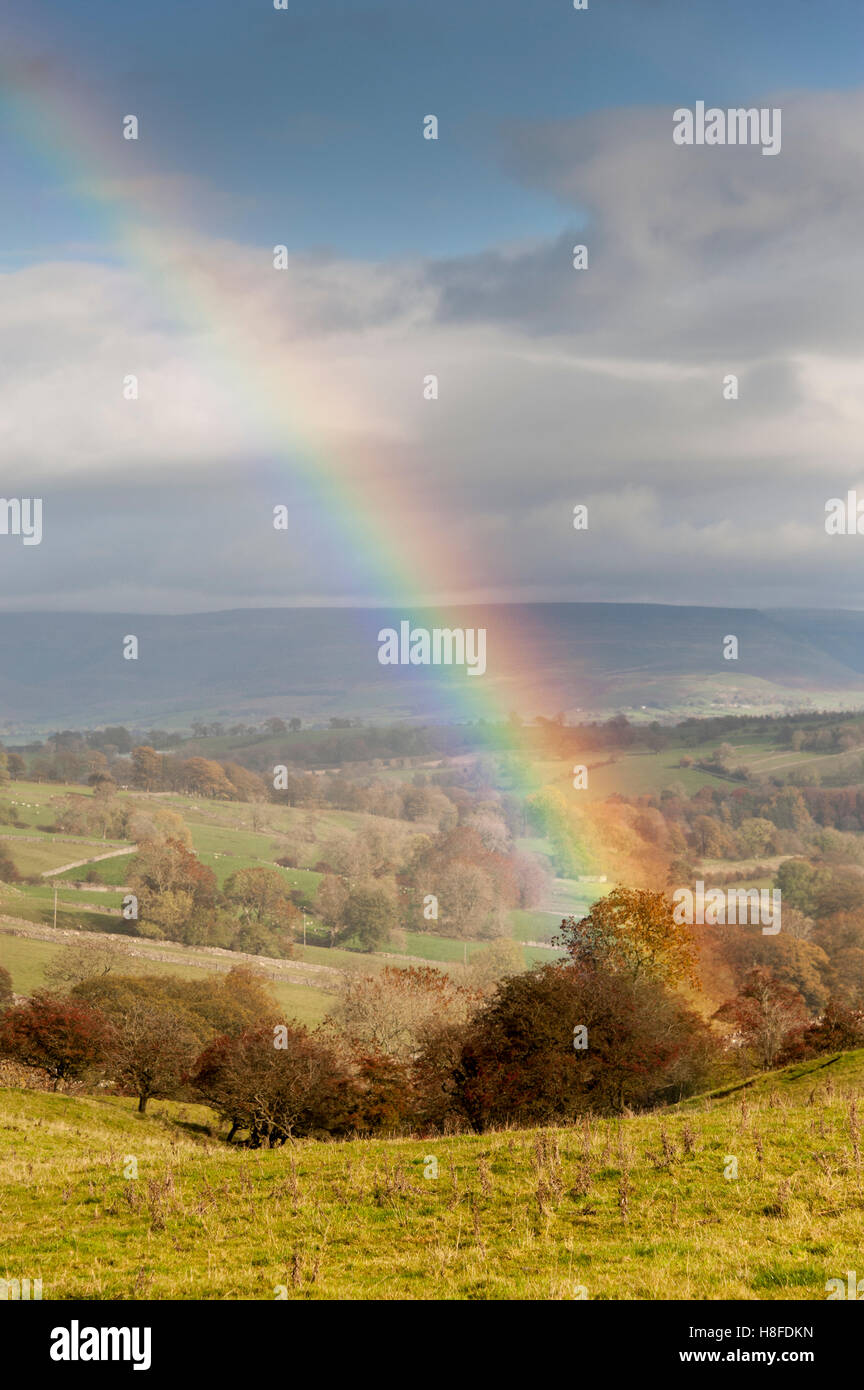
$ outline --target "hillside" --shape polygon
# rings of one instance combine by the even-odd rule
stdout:
[[[540,1131],[510,1131],[456,1137],[297,1144],[275,1152],[230,1150],[216,1136],[213,1117],[202,1108],[154,1101],[152,1115],[137,1117],[132,1102],[106,1096],[81,1098],[15,1089],[0,1090],[0,1183],[4,1216],[3,1277],[43,1277],[45,1299],[274,1299],[673,1299],[825,1300],[825,1282],[859,1266],[862,1192],[858,1102],[864,1080],[864,1051],[827,1057],[758,1078],[751,1084],[646,1115]],[[738,1160],[738,1179],[726,1179],[731,1157]],[[124,1178],[132,1157],[137,1161],[138,1178]]]
[[[647,707],[664,712],[793,708],[807,702],[834,707],[864,704],[864,614],[603,603],[511,605],[433,610],[341,609],[256,609],[174,616],[82,613],[0,614],[0,648],[9,655],[0,678],[1,735],[5,737],[65,726],[93,726],[114,721],[177,728],[198,716],[254,718],[289,714],[317,721],[345,714],[377,719],[463,719],[461,695],[495,694],[526,713]],[[420,626],[486,627],[489,669],[481,681],[433,668],[379,666],[377,632],[409,616]],[[121,646],[127,633],[139,637],[140,658],[124,661]],[[722,640],[728,633],[739,637],[739,660],[722,659]]]

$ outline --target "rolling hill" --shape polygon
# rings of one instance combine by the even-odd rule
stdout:
[[[346,714],[371,720],[456,720],[469,716],[468,697],[490,694],[524,714],[645,709],[649,715],[858,706],[864,704],[864,613],[734,609],[630,604],[514,604],[448,610],[326,609],[254,609],[178,616],[74,613],[8,613],[0,615],[0,737],[20,736],[64,726],[91,727],[110,722],[179,728],[195,717],[258,719],[277,712],[315,721]],[[479,680],[451,669],[379,665],[377,633],[407,617],[420,626],[486,627],[489,669]],[[133,633],[139,640],[138,660],[123,659],[123,639]],[[739,638],[738,660],[723,659],[723,639],[730,634]]]

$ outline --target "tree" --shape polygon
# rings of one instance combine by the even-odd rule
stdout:
[[[505,979],[468,1028],[455,1073],[455,1101],[476,1130],[512,1124],[533,1125],[572,1120],[585,1112],[615,1113],[627,1106],[643,1106],[683,1095],[705,1083],[715,1052],[707,1025],[658,980],[567,963],[553,964]]]
[[[325,874],[320,881],[316,894],[315,903],[316,912],[328,929],[330,937],[330,947],[334,946],[340,932],[344,926],[344,912],[349,894],[348,886],[343,878],[332,874]]]
[[[723,825],[714,818],[706,815],[701,815],[696,817],[693,823],[693,828],[695,847],[699,855],[703,857],[715,857],[722,854],[726,837]]]
[[[489,875],[476,865],[456,860],[440,871],[435,881],[441,914],[440,924],[459,937],[467,937],[480,934],[495,903],[494,887]]]
[[[793,1035],[807,1024],[808,1016],[806,1005],[802,995],[791,986],[780,982],[763,966],[757,966],[748,973],[738,994],[734,999],[727,1001],[715,1012],[713,1017],[733,1023],[741,1038],[742,1044],[750,1050],[761,1069],[770,1069]]]
[[[354,1084],[358,1097],[351,1115],[351,1126],[354,1131],[363,1134],[392,1133],[410,1126],[415,1119],[415,1095],[414,1078],[410,1064],[392,1056],[370,1053],[357,1055],[354,1064]]]
[[[531,909],[536,907],[542,902],[550,880],[550,875],[538,858],[533,855],[517,852],[510,856],[518,891],[518,906],[523,909]]]
[[[196,916],[213,910],[216,892],[216,877],[212,870],[200,863],[195,854],[177,839],[171,837],[164,841],[149,840],[142,843],[132,865],[130,888],[139,899],[139,923],[153,934],[184,939]]]
[[[783,904],[795,907],[807,915],[813,915],[816,909],[817,893],[817,873],[812,865],[801,859],[787,859],[779,866],[776,877],[777,888],[781,891]]]
[[[299,918],[299,911],[291,900],[289,880],[280,868],[252,867],[236,871],[226,879],[223,890],[226,898],[238,907],[242,920],[266,924],[271,927],[289,930]]]
[[[159,1002],[135,999],[123,1012],[120,1018],[114,1020],[107,1052],[107,1064],[110,1075],[125,1089],[138,1097],[138,1113],[144,1113],[151,1097],[176,1095],[184,1076],[193,1065],[200,1049],[200,1040],[186,1024],[183,1015]]]
[[[17,882],[21,878],[10,854],[5,845],[0,844],[0,881],[10,884]]]
[[[52,985],[70,989],[84,980],[106,976],[112,972],[117,973],[128,960],[128,954],[124,947],[109,941],[83,941],[72,942],[61,950],[45,969],[45,979]]]
[[[235,796],[244,801],[253,802],[253,827],[254,829],[255,803],[266,802],[269,794],[269,789],[263,778],[234,762],[226,762],[224,766],[224,773],[234,789]]]
[[[383,1054],[407,1061],[418,1053],[425,1031],[433,1024],[460,1023],[468,1018],[478,1002],[477,995],[456,985],[448,975],[432,967],[410,967],[405,969],[388,966],[377,974],[364,976],[347,971],[342,980],[338,1002],[328,1017],[328,1024],[337,1031],[357,1053]]]
[[[813,935],[813,942],[825,952],[828,958],[828,966],[824,974],[833,994],[844,1004],[857,1008],[864,1006],[864,912],[860,910],[853,912],[840,912],[822,919]],[[785,931],[786,911],[783,915]]]
[[[136,1004],[157,1004],[183,1017],[184,1026],[203,1042],[215,1034],[237,1035],[274,1022],[278,1019],[278,1006],[262,977],[245,965],[237,965],[226,973],[193,980],[185,980],[175,976],[127,976],[113,975],[91,976],[73,987],[72,996],[98,1009],[111,1020],[118,1020]]]
[[[775,828],[771,822],[764,818],[749,817],[742,820],[738,830],[738,835],[743,852],[749,857],[758,858],[770,850],[773,844],[775,833]]]
[[[52,1082],[55,1092],[61,1083],[75,1080],[104,1061],[109,1037],[108,1023],[103,1015],[84,1002],[72,998],[56,997],[41,990],[23,1004],[7,1009],[0,1020],[0,1053],[25,1066],[43,1071]]]
[[[613,891],[596,901],[585,918],[577,921],[573,915],[562,922],[561,940],[573,962],[599,966],[636,977],[645,974],[673,986],[686,981],[697,984],[695,943],[689,926],[675,922],[671,903],[663,893],[617,887]]]
[[[741,927],[727,927],[719,930],[717,937],[722,957],[731,968],[736,981],[740,986],[756,966],[765,968],[778,982],[788,985],[801,994],[809,1007],[814,1010],[822,1009],[830,993],[827,981],[830,974],[830,965],[826,953],[814,942],[788,935],[784,929],[778,936],[766,936]]]
[[[0,1013],[4,1010],[12,1003],[14,996],[12,981],[9,971],[4,967],[0,965]]]
[[[134,786],[150,791],[161,783],[163,759],[152,747],[141,746],[133,749],[131,753],[132,774],[131,779]]]
[[[8,772],[12,780],[19,780],[26,775],[26,763],[24,759],[19,753],[9,751],[7,755]]]
[[[265,1027],[233,1037],[217,1037],[198,1058],[190,1080],[199,1093],[230,1124],[229,1143],[240,1130],[248,1131],[248,1147],[272,1147],[291,1138],[317,1133],[346,1133],[350,1127],[350,1115],[355,1097],[349,1073],[332,1049],[300,1025],[288,1024],[275,1028]]]
[[[228,779],[220,763],[197,756],[186,760],[183,764],[182,773],[186,786],[197,795],[209,798],[222,798],[231,799],[234,793],[231,783]]]
[[[485,849],[493,853],[504,855],[508,853],[510,842],[510,836],[506,823],[498,816],[489,812],[470,816],[465,822],[466,826],[475,830],[479,836]]]
[[[485,992],[493,988],[499,981],[507,976],[520,973],[525,969],[523,946],[511,938],[501,937],[473,954],[467,970],[467,978],[472,987]]]
[[[343,913],[344,927],[341,935],[346,938],[356,938],[364,950],[372,951],[384,944],[397,924],[395,897],[392,888],[377,880],[368,880],[350,892]]]

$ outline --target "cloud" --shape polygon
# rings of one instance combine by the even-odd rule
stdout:
[[[449,260],[376,263],[321,254],[292,255],[287,272],[273,270],[272,250],[141,225],[138,264],[126,269],[79,261],[38,265],[0,278],[0,435],[4,495],[46,495],[46,542],[25,554],[0,536],[4,604],[98,604],[92,596],[122,577],[123,606],[173,607],[280,602],[398,596],[386,548],[409,550],[428,597],[620,599],[748,605],[864,605],[857,540],[824,535],[824,502],[862,481],[862,375],[864,159],[856,134],[864,120],[864,95],[794,93],[749,100],[783,108],[783,150],[768,160],[756,148],[676,148],[671,141],[673,107],[600,111],[573,121],[509,128],[503,158],[512,176],[559,198],[569,227],[555,237]],[[272,544],[272,504],[289,503],[295,528],[282,549]],[[572,507],[589,503],[590,531],[572,531]],[[589,270],[571,269],[575,241],[590,245]],[[721,384],[729,372],[739,377],[739,400],[724,401]],[[139,374],[140,400],[123,400],[123,376]],[[424,399],[423,381],[438,376],[438,400]]]

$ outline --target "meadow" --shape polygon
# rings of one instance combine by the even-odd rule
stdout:
[[[45,1299],[309,1299],[824,1300],[826,1282],[861,1266],[860,1229],[864,1213],[859,1116],[864,1051],[824,1057],[658,1111],[538,1130],[320,1143],[309,1139],[273,1151],[228,1149],[213,1113],[194,1105],[155,1101],[144,1118],[134,1114],[134,1101],[107,1096],[66,1096],[13,1088],[0,1091],[0,1188],[4,1212],[0,1278],[42,1277]]]

